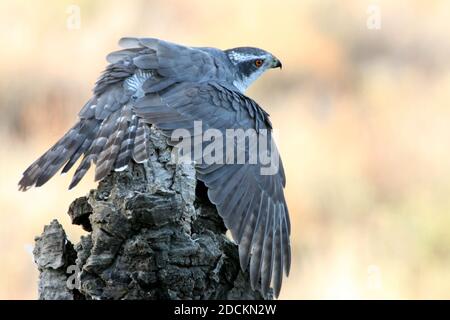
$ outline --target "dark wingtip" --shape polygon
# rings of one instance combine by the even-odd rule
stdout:
[[[291,250],[290,245],[288,251],[288,256],[286,258],[287,261],[286,262],[284,265],[284,270],[287,278],[289,276],[291,265]]]
[[[31,187],[19,184],[18,187],[19,185],[18,191],[24,192],[26,191]]]
[[[28,179],[24,174],[21,179],[18,183],[18,190],[22,192],[24,192],[31,188],[32,184],[28,181],[27,181]]]
[[[69,185],[68,190],[70,190],[74,188],[78,183],[80,181],[77,181],[73,179]]]

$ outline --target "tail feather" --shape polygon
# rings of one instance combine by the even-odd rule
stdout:
[[[80,164],[76,170],[68,189],[71,189],[77,185],[88,171],[92,163],[96,163],[99,155],[104,148],[107,142],[109,137],[112,135],[115,128],[115,124],[119,116],[119,112],[115,112],[103,121],[99,129],[99,131],[94,140],[85,154]]]
[[[86,151],[91,145],[93,141],[95,136],[91,136],[93,137],[88,137],[83,143],[71,157],[62,170],[62,173],[67,173],[73,166],[76,162]]]
[[[112,171],[115,163],[120,151],[122,143],[130,126],[132,114],[131,108],[125,105],[121,110],[120,115],[117,119],[114,124],[114,133],[109,137],[107,142],[104,148],[99,155],[97,161],[96,165],[95,180],[97,181],[102,179]]]
[[[87,139],[92,136],[95,135],[97,122],[93,119],[84,120],[80,120],[77,124],[76,124],[57,142],[45,153],[26,169],[19,183],[19,190],[24,191],[34,185],[38,187],[47,182],[68,160],[72,158]]]
[[[45,183],[62,167],[62,173],[68,172],[82,155],[84,157],[75,172],[68,189],[75,187],[81,180],[90,168],[93,162],[96,166],[96,180],[101,180],[113,170],[120,171],[127,167],[131,159],[139,163],[148,159],[148,149],[147,142],[149,134],[149,126],[136,116],[129,107],[125,106],[119,110],[110,114],[105,120],[99,120],[94,118],[82,119],[63,136],[57,143],[38,159],[24,172],[19,184],[19,190],[25,191],[32,186],[40,186]]]
[[[128,165],[131,158],[132,151],[134,147],[137,127],[138,119],[134,113],[131,117],[130,122],[127,129],[127,132],[121,144],[119,153],[118,153],[116,161],[113,168],[117,171],[121,171],[125,169]]]
[[[139,119],[134,142],[134,146],[132,148],[132,157],[136,163],[142,163],[148,159],[148,148],[147,143],[149,136],[149,128],[147,124],[141,119]]]
[[[95,156],[96,155],[91,154],[89,155],[84,157],[73,176],[72,180],[69,186],[69,190],[75,187],[81,180],[82,179],[89,169],[92,161]]]

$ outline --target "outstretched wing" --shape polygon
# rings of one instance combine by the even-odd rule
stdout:
[[[124,170],[131,159],[139,163],[148,160],[147,147],[148,126],[134,114],[132,107],[133,102],[144,94],[143,89],[156,92],[179,81],[201,80],[214,70],[212,59],[202,51],[155,39],[122,38],[120,44],[124,49],[110,54],[107,58],[110,63],[96,84],[93,96],[80,111],[78,122],[58,141],[45,153],[26,169],[19,183],[19,188],[24,191],[34,185],[38,187],[44,185],[60,168],[65,174],[82,156],[82,160],[75,173],[69,188],[76,186],[89,169],[93,162],[96,166],[95,178],[99,181],[113,170]]]
[[[208,188],[209,199],[217,206],[218,211],[239,247],[241,268],[245,270],[250,262],[250,273],[252,288],[260,287],[264,295],[272,285],[277,297],[281,287],[283,271],[288,275],[290,266],[290,225],[288,211],[283,192],[285,178],[282,165],[278,157],[279,169],[271,174],[262,174],[263,163],[259,159],[254,163],[237,163],[238,153],[242,152],[247,161],[253,151],[248,143],[239,149],[238,140],[233,141],[232,161],[230,161],[230,150],[226,150],[226,140],[222,144],[224,155],[222,163],[206,163],[192,153],[192,158],[197,161],[198,178],[203,181]],[[242,129],[255,131],[258,138],[268,139],[268,145],[271,145],[272,137],[268,115],[252,100],[228,87],[215,82],[197,83],[184,82],[167,87],[164,91],[157,93],[150,93],[136,101],[135,110],[137,115],[162,130],[169,138],[173,139],[172,133],[177,129],[184,128],[188,132],[193,145],[205,147],[207,142],[196,143],[194,121],[202,121],[203,132],[208,129],[220,130],[224,138],[227,134],[227,130]],[[273,145],[272,150],[279,157]]]

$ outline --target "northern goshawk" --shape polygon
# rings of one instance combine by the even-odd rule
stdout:
[[[20,190],[25,190],[34,185],[38,187],[44,184],[63,166],[62,173],[67,172],[82,155],[82,161],[75,172],[69,188],[73,188],[84,176],[91,164],[95,164],[95,180],[101,180],[113,170],[120,171],[127,167],[130,161],[141,163],[148,160],[147,147],[150,125],[160,130],[173,146],[172,134],[176,130],[184,127],[194,140],[194,122],[201,121],[203,129],[213,129],[226,135],[225,131],[231,129],[255,130],[257,136],[272,140],[272,129],[268,114],[253,100],[243,94],[247,87],[268,69],[281,67],[281,62],[271,54],[258,48],[242,47],[226,50],[211,48],[183,46],[152,38],[122,38],[119,43],[124,49],[109,54],[107,59],[110,63],[95,85],[93,96],[79,112],[79,120],[62,138],[27,169],[19,183]],[[207,186],[209,199],[217,208],[218,212],[238,245],[241,268],[245,271],[249,264],[252,289],[260,289],[265,296],[271,286],[278,297],[284,272],[288,276],[291,260],[289,215],[284,196],[285,178],[282,164],[277,154],[279,164],[275,173],[261,175],[262,163],[234,163],[228,159],[221,163],[207,163],[195,158],[197,178]],[[239,150],[248,158],[257,150],[246,145]]]

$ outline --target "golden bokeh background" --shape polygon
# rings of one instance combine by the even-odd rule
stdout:
[[[88,192],[95,185],[89,173],[75,190],[66,191],[71,175],[55,177],[43,187],[23,193],[17,191],[17,184],[23,170],[71,126],[79,109],[90,96],[94,82],[106,64],[105,55],[117,47],[117,40],[123,36],[147,36],[195,46],[212,46],[224,49],[244,45],[258,46],[271,52],[283,61],[283,71],[269,71],[247,92],[270,113],[275,127],[288,178],[286,192],[292,220],[293,263],[290,276],[284,283],[280,299],[385,298],[389,299],[450,298],[450,1],[379,1],[373,0],[233,1],[70,0],[1,0],[0,5],[0,140],[1,146],[0,169],[0,299],[35,299],[37,295],[37,271],[30,254],[34,238],[52,218],[56,218],[63,224],[72,242],[77,242],[82,232],[79,227],[72,226],[66,213],[71,200]],[[382,13],[380,29],[369,29],[367,23],[373,16],[372,5]],[[80,13],[80,24],[75,20],[78,8]]]

